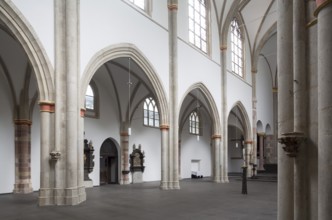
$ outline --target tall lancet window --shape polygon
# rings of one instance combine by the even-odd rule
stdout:
[[[189,42],[194,45],[205,53],[208,53],[208,18],[207,1],[205,0],[190,0],[188,1],[189,17]]]
[[[97,118],[99,117],[99,111],[98,94],[98,90],[96,84],[92,81],[91,81],[87,88],[85,96],[85,108],[86,110],[85,115],[86,117]]]
[[[144,125],[154,127],[159,127],[159,114],[157,106],[153,98],[151,97],[147,98],[146,98],[143,105],[144,117]]]
[[[88,86],[85,97],[85,108],[89,110],[94,110],[94,93],[90,85],[88,85]]]
[[[189,133],[191,134],[200,135],[200,121],[199,116],[196,110],[192,112],[189,117]]]
[[[243,37],[238,21],[234,18],[231,23],[231,54],[232,68],[232,72],[242,77],[244,76],[243,71],[244,68],[242,67],[244,66],[243,57],[244,52],[243,51]]]

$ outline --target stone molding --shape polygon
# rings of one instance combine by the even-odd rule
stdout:
[[[320,11],[326,7],[331,3],[332,3],[332,0],[316,0],[317,7],[315,11],[314,12],[314,16],[316,16],[317,17]]]
[[[32,121],[27,119],[15,119],[14,122],[15,125],[32,125]]]

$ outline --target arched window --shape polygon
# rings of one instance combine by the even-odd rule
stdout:
[[[86,108],[85,116],[88,117],[97,118],[99,117],[98,98],[98,92],[97,87],[93,81],[92,80],[88,86],[85,96],[85,110]]]
[[[143,105],[144,117],[144,125],[154,127],[159,127],[159,114],[158,109],[154,100],[152,99],[154,98],[148,97],[150,98],[146,98]]]
[[[189,11],[189,42],[191,43],[201,50],[206,53],[208,52],[208,44],[207,46],[208,38],[208,18],[207,1],[205,0],[190,0],[188,1]]]
[[[90,110],[94,110],[94,94],[92,89],[90,85],[88,85],[88,86],[85,98],[85,108]]]
[[[199,116],[197,112],[198,111],[194,111],[190,114],[189,119],[189,133],[197,135],[200,135],[200,121]]]
[[[238,21],[234,18],[231,23],[231,52],[232,68],[232,72],[242,77],[244,76],[243,73],[243,39],[242,35],[241,30],[239,27],[239,25]]]

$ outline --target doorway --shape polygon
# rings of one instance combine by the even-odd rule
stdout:
[[[118,168],[118,151],[117,146],[115,140],[108,138],[103,143],[101,147],[100,154],[100,185],[109,184],[118,184],[119,182],[118,173],[119,175]]]

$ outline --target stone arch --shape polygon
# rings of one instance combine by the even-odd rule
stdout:
[[[208,89],[203,83],[199,82],[200,83],[196,83],[189,87],[185,93],[180,103],[180,105],[181,107],[183,103],[186,96],[192,91],[196,89],[197,89],[203,94],[203,98],[206,100],[209,105],[209,109],[211,112],[211,118],[213,122],[213,133],[216,134],[220,134],[221,130],[221,127],[219,114],[216,103],[215,102],[213,97]]]
[[[270,124],[267,124],[265,130],[265,134],[268,135],[272,135],[273,134],[272,131]]]
[[[96,53],[90,60],[86,67],[81,80],[80,87],[80,105],[84,107],[84,102],[85,92],[89,83],[93,76],[99,68],[105,63],[113,59],[123,57],[129,57],[139,65],[142,69],[151,83],[156,93],[157,101],[160,114],[160,124],[168,124],[169,119],[168,112],[168,108],[166,94],[160,79],[157,74],[154,68],[143,54],[135,45],[128,43],[120,43],[122,44],[113,45],[105,48]]]
[[[263,123],[259,120],[258,119],[256,127],[257,131],[257,133],[263,133],[264,132]]]
[[[54,89],[53,80],[52,80],[54,71],[50,62],[42,45],[33,29],[28,22],[19,11],[11,1],[0,1],[0,18],[6,25],[10,31],[22,46],[28,57],[30,61],[36,76],[38,86],[40,101],[53,101],[54,97]]]
[[[239,114],[240,118],[244,125],[244,128],[245,140],[250,140],[252,138],[252,134],[250,121],[246,110],[244,106],[241,101],[237,101],[232,107],[230,111],[236,107],[239,109]],[[229,111],[228,116],[230,113]]]

